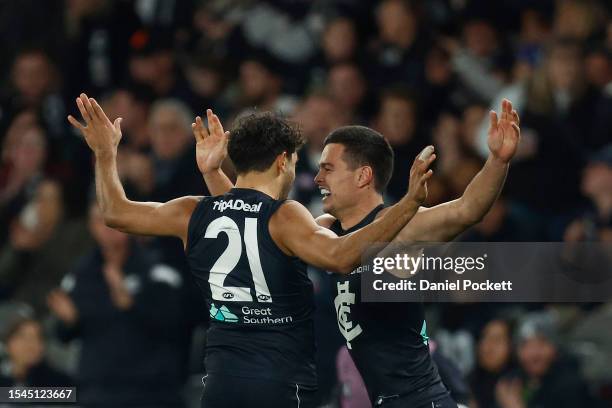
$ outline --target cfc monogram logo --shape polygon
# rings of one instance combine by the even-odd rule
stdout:
[[[337,283],[337,288],[338,294],[334,300],[339,328],[347,342],[347,347],[351,349],[350,341],[354,340],[358,336],[362,333],[362,329],[359,324],[354,326],[350,316],[350,306],[355,303],[355,294],[349,291],[349,282],[347,281],[343,283]]]

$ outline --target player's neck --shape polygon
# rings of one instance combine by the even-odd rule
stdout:
[[[235,185],[236,188],[243,188],[256,190],[268,195],[275,199],[279,199],[281,194],[282,187],[279,182],[279,178],[270,178],[270,176],[265,173],[250,173],[238,176]]]
[[[368,194],[355,200],[355,204],[340,211],[335,217],[340,221],[341,225],[344,230],[348,230],[356,225],[360,222],[379,205],[383,204],[383,199],[381,194]]]

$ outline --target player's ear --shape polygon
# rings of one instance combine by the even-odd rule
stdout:
[[[356,178],[357,186],[360,188],[364,187],[372,183],[373,179],[373,172],[371,167],[369,166],[362,166],[356,174]]]
[[[277,168],[279,172],[283,172],[286,171],[288,163],[287,163],[289,159],[286,151],[284,151],[278,155],[275,161],[276,161]]]

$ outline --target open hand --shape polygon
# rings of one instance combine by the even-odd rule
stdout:
[[[426,199],[428,193],[427,188],[427,182],[433,174],[433,170],[429,169],[430,166],[436,158],[436,156],[433,152],[435,148],[432,146],[428,146],[416,157],[410,171],[409,190],[406,197],[415,201],[420,207]]]
[[[196,159],[200,172],[204,174],[220,168],[222,163],[227,156],[227,146],[230,131],[224,131],[223,127],[217,115],[213,113],[211,109],[207,109],[208,129],[204,126],[202,118],[198,115],[192,124],[192,128],[196,141]]]
[[[88,145],[96,155],[109,153],[116,154],[117,148],[122,135],[120,125],[122,118],[117,118],[114,123],[110,121],[96,100],[92,98],[88,98],[86,94],[82,93],[76,100],[77,105],[82,117],[87,126],[84,126],[70,114],[67,119],[75,128],[79,130],[84,137]]]
[[[515,154],[520,140],[520,122],[518,114],[513,108],[511,103],[508,99],[503,99],[501,107],[501,114],[499,118],[495,111],[490,111],[490,126],[488,132],[488,145],[492,155],[504,163],[508,163]]]

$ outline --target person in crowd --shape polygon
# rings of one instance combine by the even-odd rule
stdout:
[[[62,3],[64,10],[64,46],[61,55],[63,59],[62,65],[66,80],[64,84],[64,95],[73,95],[79,89],[88,89],[97,95],[121,84],[126,72],[126,63],[130,54],[132,44],[131,40],[133,35],[141,26],[141,22],[132,4],[128,2],[118,1],[92,0],[75,0]]]
[[[380,3],[376,9],[376,19],[379,35],[374,41],[367,55],[368,66],[367,75],[373,86],[379,89],[394,86],[399,82],[412,87],[421,82],[423,68],[422,63],[429,42],[428,35],[423,31],[414,3],[406,0],[385,0]]]
[[[477,355],[476,366],[469,376],[469,382],[472,393],[472,402],[470,406],[481,408],[499,408],[495,395],[495,388],[497,383],[503,376],[507,375],[515,369],[515,359],[513,355],[513,345],[512,341],[513,331],[513,327],[510,321],[502,318],[497,318],[487,322],[481,331],[477,344]]]
[[[318,163],[324,146],[324,139],[333,129],[349,123],[349,118],[345,111],[340,108],[334,99],[329,93],[322,91],[315,91],[308,95],[296,109],[293,118],[300,126],[307,144],[298,154],[300,159],[296,165],[296,180],[291,195],[311,210],[312,214],[322,214],[320,195],[318,187],[314,181],[314,177],[318,171]]]
[[[605,122],[597,108],[601,100],[598,90],[591,87],[585,82],[582,45],[574,40],[557,39],[547,47],[544,61],[527,82],[514,85],[508,92],[517,96],[518,104],[517,109],[521,114],[524,140],[517,153],[517,161],[508,178],[506,193],[513,204],[534,227],[533,235],[524,238],[538,240],[561,239],[567,225],[575,215],[576,209],[582,207],[585,202],[579,191],[580,175],[588,155],[595,150],[602,147],[601,124]],[[478,138],[479,152],[483,153],[483,125],[481,124]],[[550,183],[550,180],[564,180],[564,183]]]
[[[183,384],[185,364],[180,335],[184,322],[181,313],[181,287],[186,284],[177,270],[155,261],[153,254],[143,248],[127,235],[106,226],[97,204],[92,203],[89,213],[89,227],[97,244],[96,248],[79,260],[73,271],[62,280],[61,287],[50,292],[47,298],[48,306],[58,320],[57,331],[62,340],[80,339],[82,345],[76,378],[80,402],[87,406],[144,406],[183,407],[180,391]]]
[[[5,231],[6,239],[0,250],[0,293],[2,297],[26,302],[32,305],[37,313],[44,314],[45,310],[44,297],[46,292],[58,284],[70,262],[70,257],[87,248],[89,242],[86,238],[85,232],[79,222],[66,219],[64,212],[64,201],[59,183],[46,175],[47,142],[42,129],[35,124],[22,129],[21,134],[15,133],[5,140],[5,170],[3,184],[0,194],[0,210]]]
[[[150,150],[150,135],[147,121],[149,104],[145,94],[136,89],[132,90],[125,88],[119,88],[112,91],[101,99],[101,104],[105,110],[113,120],[121,116],[124,129],[124,144],[122,147],[127,149],[132,152],[137,152],[144,153]]]
[[[130,51],[128,66],[129,77],[128,81],[137,86],[143,87],[156,98],[177,98],[189,101],[192,97],[192,93],[181,71],[178,66],[173,33],[167,29],[155,27],[148,29],[141,29],[134,32],[129,39]]]
[[[564,240],[569,242],[584,241],[612,241],[612,143],[599,152],[593,155],[590,159],[583,173],[581,185],[582,193],[589,198],[591,205],[589,209],[585,211],[583,215],[572,222],[565,231]]]
[[[0,387],[14,387],[18,386],[33,387],[62,387],[73,386],[74,382],[68,375],[54,368],[47,362],[45,357],[46,349],[45,338],[42,325],[39,321],[31,317],[15,317],[5,330],[2,337],[2,344],[7,356],[6,360],[0,360]]]
[[[413,93],[406,89],[397,87],[386,90],[382,95],[378,113],[373,122],[373,128],[382,133],[392,146],[395,156],[395,167],[386,193],[394,200],[401,196],[407,187],[402,176],[408,171],[410,159],[414,157],[428,144],[428,140],[421,134],[418,125],[418,103]]]
[[[240,93],[236,105],[241,110],[250,109],[254,108],[261,111],[270,111],[290,115],[293,111],[297,102],[295,98],[288,95],[284,94],[283,83],[283,78],[280,73],[280,68],[281,62],[272,55],[264,51],[256,51],[242,62],[239,69],[239,89]]]
[[[331,67],[338,64],[354,62],[360,62],[359,50],[358,46],[359,40],[355,22],[347,16],[338,16],[328,20],[321,34],[319,51],[304,69],[305,71],[307,85],[311,88],[317,88],[323,86]]]
[[[366,112],[371,110],[366,108],[371,99],[367,97],[367,84],[363,75],[357,65],[350,63],[341,63],[333,66],[329,71],[326,87],[340,108],[346,112],[350,119],[350,122],[356,124],[365,123],[366,117]]]
[[[520,324],[515,337],[519,368],[517,374],[500,379],[495,387],[495,397],[497,405],[501,408],[534,408],[594,406],[594,401],[582,376],[578,365],[575,360],[562,350],[559,344],[559,335],[555,320],[552,314],[545,312],[534,312],[527,315]]]
[[[66,127],[64,121],[66,110],[60,91],[60,77],[56,66],[49,54],[40,48],[31,47],[22,49],[14,58],[12,65],[10,85],[0,96],[0,129],[7,129],[14,118],[22,111],[28,111],[36,113],[44,126],[48,131],[48,137],[55,147],[65,135]]]

